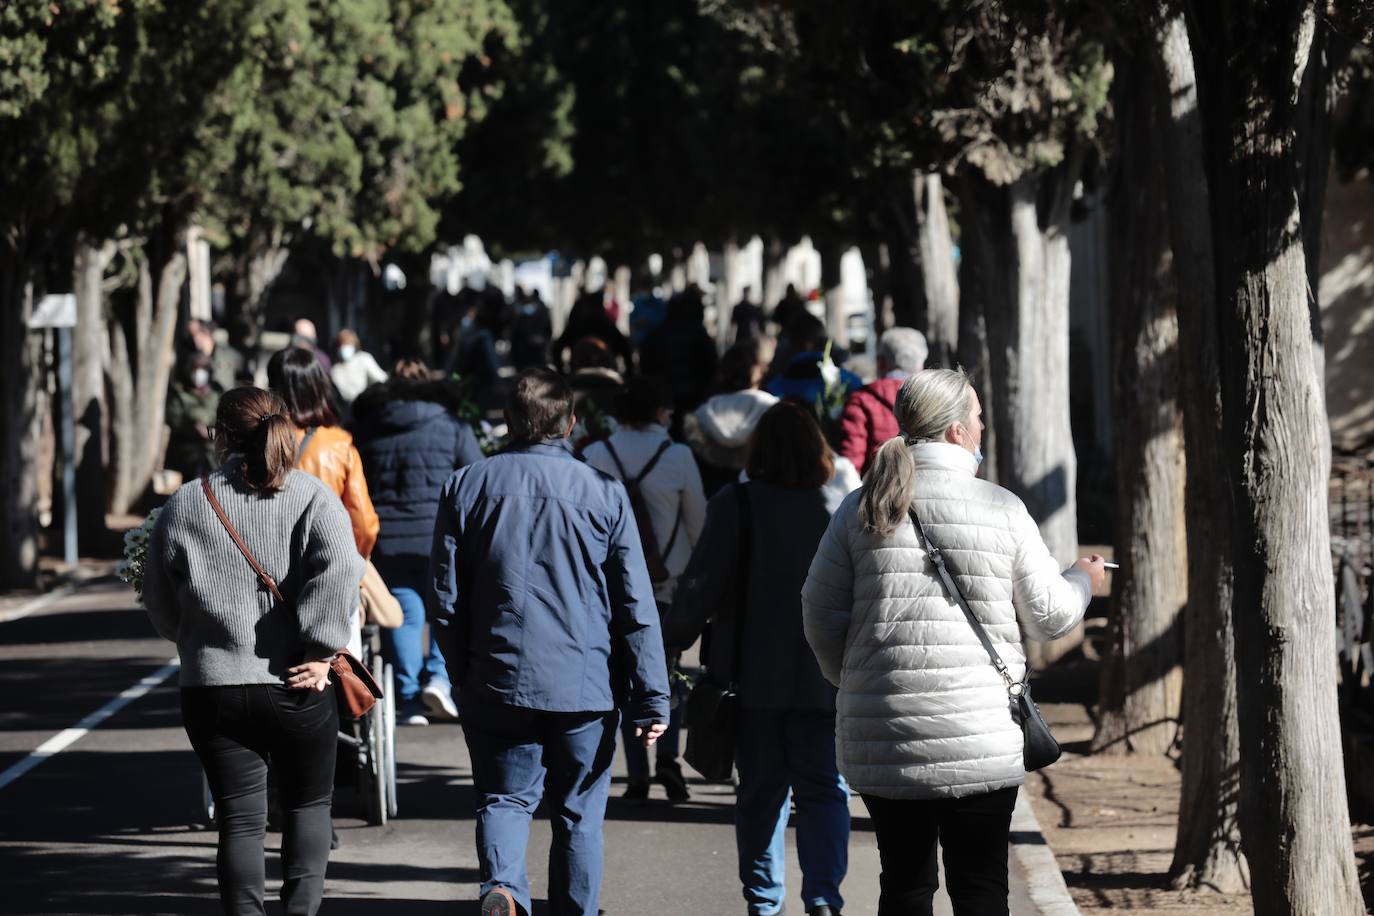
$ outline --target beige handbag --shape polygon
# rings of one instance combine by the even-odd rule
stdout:
[[[365,572],[360,586],[361,610],[364,624],[373,623],[385,628],[397,628],[403,623],[403,612],[399,603],[389,590],[370,558],[366,563]]]

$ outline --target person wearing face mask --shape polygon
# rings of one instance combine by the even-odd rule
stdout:
[[[185,480],[190,480],[218,466],[211,431],[222,390],[212,377],[213,362],[211,356],[199,351],[193,351],[182,360],[168,392],[165,421],[169,429],[169,438],[165,464],[167,468],[180,472]]]
[[[359,336],[350,329],[343,329],[335,337],[335,351],[338,358],[329,371],[330,378],[344,406],[349,407],[367,388],[387,381],[388,375],[378,364],[371,354],[361,349]]]
[[[1024,780],[1023,737],[1004,682],[973,626],[945,588],[932,559],[936,548],[1015,684],[1027,673],[1022,638],[1046,641],[1061,637],[1077,625],[1105,575],[1103,557],[1082,558],[1064,571],[1046,546],[1034,521],[1018,496],[977,476],[983,431],[980,402],[964,372],[934,368],[904,381],[894,405],[900,432],[876,452],[861,489],[848,497],[833,516],[810,567],[802,595],[804,633],[826,679],[838,687],[836,731],[840,772],[861,796],[871,816],[881,859],[879,914],[929,913],[937,880],[936,848],[940,848],[954,911],[992,915],[1008,913],[1007,837],[1018,790]]]

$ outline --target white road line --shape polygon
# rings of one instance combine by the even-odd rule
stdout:
[[[68,584],[52,591],[9,611],[0,612],[0,623],[5,623],[20,619],[49,606],[59,600],[69,596],[76,591],[76,586]]]
[[[173,659],[164,666],[125,690],[97,710],[86,716],[74,726],[59,733],[46,741],[22,760],[0,773],[0,790],[9,785],[49,758],[66,749],[126,706],[149,693],[179,669],[179,660]]]

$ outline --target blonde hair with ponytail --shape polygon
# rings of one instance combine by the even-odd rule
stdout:
[[[968,423],[973,406],[970,379],[962,369],[929,369],[908,377],[899,391],[895,403],[895,415],[902,434],[889,440],[880,447],[867,470],[860,499],[859,516],[866,530],[885,536],[892,534],[903,523],[914,497],[916,466],[909,450],[909,445],[922,441],[941,441],[947,429],[955,423]]]

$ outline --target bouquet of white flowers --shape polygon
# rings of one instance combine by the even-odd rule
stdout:
[[[819,366],[819,370],[823,383],[823,389],[817,396],[817,405],[821,415],[831,421],[837,420],[843,411],[849,391],[843,381],[840,368],[833,360],[831,351],[832,343],[827,340]]]
[[[150,536],[161,509],[154,509],[139,527],[126,532],[124,536],[124,560],[117,566],[116,575],[123,581],[133,586],[140,604],[143,600],[143,585],[145,573],[145,564]]]

